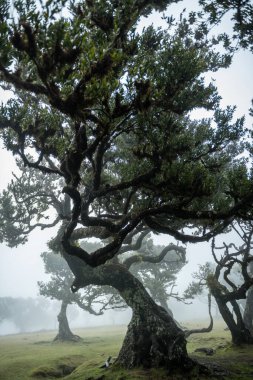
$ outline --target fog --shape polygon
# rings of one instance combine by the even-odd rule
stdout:
[[[49,231],[35,231],[31,236],[28,243],[15,249],[11,249],[1,244],[0,261],[1,261],[0,274],[0,297],[29,298],[41,300],[46,298],[39,295],[37,281],[47,281],[50,277],[44,273],[44,268],[40,253],[47,249],[46,243],[50,236]],[[131,317],[131,310],[117,311],[109,310],[100,316],[95,316],[88,313],[73,305],[70,305],[67,312],[69,324],[71,329],[105,325],[116,325],[129,324]],[[12,320],[4,319],[0,325],[0,335],[20,333],[26,331],[55,330],[58,328],[57,316],[60,310],[61,303],[58,301],[52,301],[47,299],[44,312],[37,315],[37,321],[32,320],[22,331]],[[198,270],[198,266],[208,261],[213,261],[210,248],[210,243],[203,243],[199,244],[189,244],[186,246],[187,250],[187,263],[179,273],[177,277],[176,286],[174,291],[181,295],[192,279],[192,273]],[[207,325],[208,315],[207,296],[203,295],[191,301],[188,300],[186,304],[173,298],[169,298],[168,305],[173,313],[175,319],[181,323],[191,320],[201,320]],[[165,235],[161,235],[155,240],[159,244],[166,244],[176,241]],[[212,311],[213,316],[219,317],[213,300]],[[218,238],[222,241],[224,234]]]
[[[0,297],[27,298],[37,299],[39,295],[37,281],[45,281],[49,278],[44,272],[44,268],[40,253],[47,250],[47,242],[54,233],[53,229],[41,231],[36,229],[30,236],[28,243],[12,249],[1,243],[0,248]],[[240,117],[245,113],[247,126],[251,128],[252,122],[248,115],[253,91],[253,78],[252,74],[253,60],[253,54],[242,51],[235,55],[233,63],[229,69],[225,69],[207,76],[208,80],[214,79],[222,97],[222,106],[231,105],[237,105],[236,116]],[[130,309],[123,312],[108,311],[102,316],[94,316],[82,311],[76,307],[71,306],[68,311],[69,322],[71,328],[82,327],[88,327],[96,325],[104,325],[125,324],[129,322],[131,315]],[[191,273],[198,270],[198,265],[212,260],[210,243],[187,244],[187,263],[178,276],[175,291],[181,294],[191,280]],[[177,320],[181,322],[192,319],[208,319],[207,304],[205,298],[201,297],[189,305],[170,299],[168,304]],[[4,189],[11,178],[12,172],[16,170],[13,157],[1,147],[0,152],[1,165],[0,170],[0,190]],[[35,326],[30,326],[31,330],[35,329],[57,329],[57,315],[60,309],[60,303],[55,301],[48,301],[47,316]],[[21,331],[12,320],[4,320],[0,325],[0,334],[17,333]],[[170,237],[162,235],[156,241],[161,244],[167,244],[175,241]],[[5,100],[10,95],[0,90],[0,100]],[[199,111],[193,114],[197,117],[202,117],[203,113]],[[151,19],[155,23],[159,22],[156,15]],[[216,315],[216,309],[213,305],[213,314]],[[233,234],[230,239],[235,239]],[[221,241],[225,236],[220,236]]]

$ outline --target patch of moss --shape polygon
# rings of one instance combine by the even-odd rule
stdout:
[[[61,378],[65,377],[69,375],[74,371],[76,367],[63,363],[56,366],[57,367],[49,366],[51,367],[45,366],[41,366],[38,368],[34,369],[31,373],[31,377],[44,378],[49,378],[47,377],[54,378]]]
[[[32,371],[31,373],[31,377],[46,378],[51,377],[55,378],[59,378],[62,377],[61,371],[53,367],[47,366],[40,366]]]

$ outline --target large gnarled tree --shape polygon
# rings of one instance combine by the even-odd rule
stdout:
[[[59,230],[55,238],[49,242],[50,248],[56,252],[61,252],[76,274],[75,280],[62,261],[55,253],[43,254],[46,271],[53,274],[51,281],[47,284],[40,283],[41,294],[62,300],[62,307],[59,316],[59,333],[56,340],[77,340],[77,336],[70,331],[66,315],[67,304],[74,302],[89,311],[96,313],[92,306],[96,299],[103,303],[99,313],[108,308],[123,307],[128,304],[139,319],[143,318],[140,314],[140,305],[129,302],[131,292],[139,293],[139,298],[145,302],[145,298],[152,300],[137,278],[133,277],[130,270],[142,281],[153,297],[157,301],[168,311],[166,303],[168,296],[166,287],[172,284],[175,279],[174,275],[185,263],[185,248],[174,244],[163,246],[154,245],[149,236],[150,229],[142,225],[133,231],[111,262],[103,265],[99,270],[90,267],[81,262],[76,262],[62,250],[61,243],[62,230],[71,216],[70,201],[68,196],[60,196],[57,181],[52,181],[49,174],[45,174],[41,177],[34,168],[25,169],[18,160],[20,173],[9,185],[0,198],[2,217],[5,227],[1,230],[10,245],[16,245],[21,242],[25,242],[30,232],[36,227],[47,228],[58,225]],[[95,230],[82,228],[77,230],[73,237],[75,244],[80,245],[89,252],[98,247],[98,243],[89,243],[83,239],[94,236]],[[115,283],[121,284],[124,277],[128,278],[129,284],[125,285],[125,295],[121,294],[125,302],[125,305],[115,292]],[[56,215],[52,224],[48,218],[47,213],[53,214],[53,209]],[[81,296],[75,292],[84,287],[86,292]],[[106,241],[108,236],[106,234],[99,237]],[[8,235],[10,224],[12,228],[12,235]],[[47,192],[41,191],[42,182]],[[97,289],[93,285],[106,285]],[[104,299],[106,295],[110,295],[109,300]],[[139,353],[133,352],[134,358]],[[31,192],[27,195],[28,186]],[[105,265],[108,271],[102,270]],[[176,293],[169,295],[177,297]],[[70,287],[74,293],[70,293]]]
[[[233,108],[219,110],[219,97],[213,83],[205,84],[204,75],[207,71],[214,71],[229,64],[230,56],[220,54],[212,48],[220,39],[208,41],[201,25],[199,30],[194,16],[176,23],[168,17],[168,30],[157,30],[151,26],[139,33],[136,27],[141,17],[149,15],[153,9],[162,11],[174,1],[166,0],[88,1],[78,2],[53,0],[38,7],[36,1],[17,1],[13,18],[7,1],[1,1],[0,56],[0,80],[3,87],[15,90],[15,96],[1,109],[0,122],[2,140],[7,148],[21,157],[25,165],[60,178],[64,181],[62,192],[71,198],[71,217],[63,212],[59,217],[66,220],[59,234],[65,257],[76,278],[71,288],[75,290],[90,283],[114,286],[134,312],[118,360],[126,368],[139,365],[189,368],[192,363],[187,356],[185,336],[166,311],[153,301],[141,283],[123,266],[112,261],[124,247],[132,244],[134,236],[147,228],[160,233],[166,233],[184,242],[195,242],[207,240],[224,230],[236,216],[251,217],[250,207],[253,199],[251,179],[242,160],[234,165],[243,148],[240,141],[243,136],[243,118],[233,122]],[[75,242],[90,236],[106,240],[106,245],[90,253]],[[191,120],[188,113],[197,107],[215,111],[212,120]]]

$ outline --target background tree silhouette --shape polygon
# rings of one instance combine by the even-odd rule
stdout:
[[[241,246],[232,242],[228,243],[224,242],[218,245],[213,239],[212,246],[212,252],[216,265],[211,266],[209,263],[200,267],[199,272],[194,274],[197,281],[193,281],[183,295],[187,298],[192,298],[197,294],[201,294],[203,288],[207,287],[217,303],[220,313],[231,333],[233,343],[237,345],[244,343],[253,344],[252,325],[252,286],[253,280],[251,271],[253,258],[251,253],[252,245],[252,235],[253,231],[251,222],[243,223],[238,222],[231,227],[241,239]],[[241,309],[240,301],[246,299],[246,305],[244,311]]]
[[[57,317],[58,321],[58,333],[54,340],[57,341],[77,341],[81,339],[78,335],[72,333],[68,323],[67,312],[68,305],[75,304],[83,310],[94,315],[102,315],[105,310],[110,307],[111,309],[118,308],[122,308],[126,307],[125,305],[111,288],[109,289],[105,287],[100,288],[89,285],[81,292],[72,293],[71,286],[74,280],[73,275],[64,259],[58,254],[50,252],[45,252],[41,254],[41,256],[44,262],[45,272],[50,275],[50,281],[44,282],[38,282],[39,290],[41,295],[52,299],[61,301],[61,308]]]

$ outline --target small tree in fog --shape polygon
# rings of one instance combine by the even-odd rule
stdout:
[[[40,255],[43,260],[46,273],[50,275],[50,280],[47,282],[38,281],[39,290],[41,295],[61,302],[61,308],[57,317],[58,321],[58,333],[54,339],[56,341],[77,341],[81,338],[77,335],[73,334],[69,326],[67,315],[67,309],[69,305],[76,305],[83,310],[93,315],[102,315],[104,311],[110,308],[124,308],[126,306],[115,291],[113,294],[113,288],[105,287],[88,286],[81,291],[73,293],[71,290],[71,286],[74,280],[74,277],[62,255],[51,252],[45,252]]]
[[[104,286],[103,287],[89,286],[78,292],[72,292],[71,287],[74,281],[74,277],[63,257],[59,254],[51,252],[45,252],[40,255],[44,262],[45,272],[50,275],[50,282],[38,282],[40,294],[47,297],[61,301],[61,309],[57,318],[59,323],[58,333],[54,340],[71,340],[75,341],[81,339],[77,335],[73,334],[70,329],[67,317],[67,309],[68,305],[75,304],[85,311],[94,315],[102,315],[107,310],[112,309],[122,310],[128,306],[119,295],[112,287]],[[142,281],[154,299],[156,301],[170,313],[172,313],[168,306],[169,297],[181,298],[175,293],[171,293],[171,289],[175,286],[176,275],[185,263],[185,250],[176,247],[177,251],[173,251],[173,247],[154,245],[153,240],[150,238],[144,238],[140,247],[136,252],[134,256],[129,257],[127,254],[118,259],[120,263]],[[99,243],[90,243],[84,242],[86,251],[91,251],[97,248]],[[146,232],[143,236],[147,236]]]

